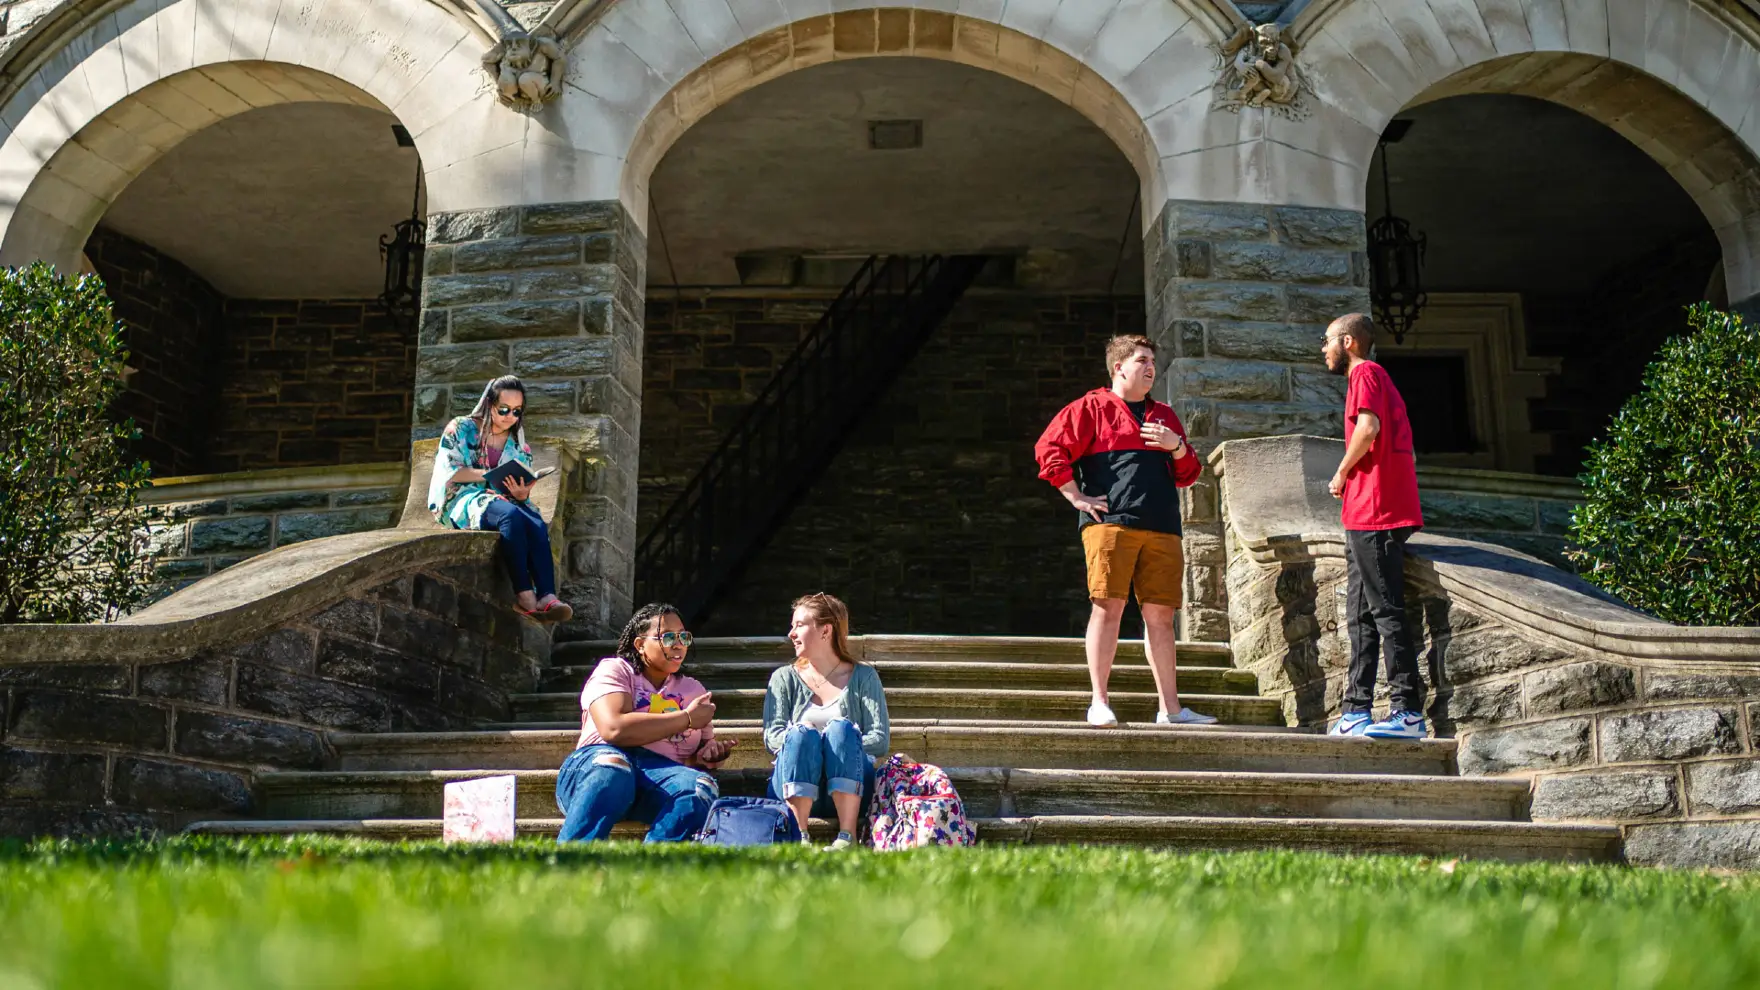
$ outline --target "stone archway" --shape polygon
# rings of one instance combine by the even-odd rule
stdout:
[[[1577,110],[1626,136],[1662,165],[1696,201],[1723,245],[1728,294],[1732,304],[1753,306],[1760,290],[1760,116],[1751,110],[1760,100],[1760,21],[1727,5],[1688,0],[1655,8],[1613,0],[1517,2],[1513,0],[1428,0],[1399,5],[1340,0],[1305,7],[1292,26],[1319,109],[1305,124],[1311,142],[1330,132],[1343,185],[1337,204],[1358,210],[1376,140],[1387,122],[1407,106],[1466,93],[1507,93],[1542,98]]]
[[[242,0],[224,5],[188,0],[165,4],[136,0],[95,21],[81,22],[60,36],[39,38],[6,69],[16,80],[0,109],[6,129],[0,151],[0,261],[12,265],[39,258],[71,268],[97,220],[121,189],[177,143],[211,123],[251,109],[291,102],[350,103],[389,111],[410,128],[427,169],[433,210],[497,204],[519,196],[520,183],[482,168],[485,152],[519,141],[525,122],[485,95],[478,57],[488,37],[469,23],[419,0],[357,5],[347,13],[281,0]]]

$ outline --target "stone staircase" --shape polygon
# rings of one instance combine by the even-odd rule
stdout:
[[[1154,726],[1155,695],[1140,643],[1123,643],[1113,679],[1113,706],[1125,723],[1115,729],[1093,729],[1082,722],[1088,685],[1080,640],[1012,637],[865,636],[852,642],[885,682],[893,725],[892,750],[947,767],[984,842],[1115,843],[1194,848],[1289,848],[1511,859],[1618,860],[1621,850],[1617,827],[1536,824],[1528,820],[1529,787],[1524,780],[1459,777],[1453,740],[1391,741],[1340,739],[1283,727],[1278,702],[1258,696],[1254,675],[1233,668],[1226,644],[1185,643],[1180,646],[1182,700],[1224,720],[1214,727]],[[561,822],[554,800],[556,769],[575,743],[579,728],[578,690],[597,659],[611,651],[609,642],[559,642],[540,692],[515,698],[515,721],[469,731],[383,734],[333,733],[334,767],[326,771],[258,774],[254,820],[197,822],[188,829],[209,834],[332,833],[391,839],[436,837],[445,782],[508,772],[517,775],[519,828],[530,835],[554,835]],[[770,765],[757,724],[769,672],[788,658],[781,638],[699,639],[686,669],[716,693],[718,734],[741,740],[719,777],[723,794],[762,794]],[[641,826],[623,826],[619,832],[639,837]]]

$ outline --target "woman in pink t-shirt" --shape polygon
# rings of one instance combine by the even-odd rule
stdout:
[[[565,817],[558,841],[579,841],[606,838],[618,821],[635,820],[650,824],[647,842],[683,841],[700,830],[719,789],[710,771],[720,766],[736,742],[713,738],[714,705],[710,694],[696,679],[678,673],[692,640],[675,607],[657,602],[639,609],[622,630],[615,656],[601,660],[582,689],[582,732],[577,749],[564,760],[557,782],[557,801]]]

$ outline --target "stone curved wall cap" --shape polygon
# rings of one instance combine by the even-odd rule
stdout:
[[[1541,638],[1570,647],[1608,653],[1639,660],[1760,663],[1760,627],[1675,626],[1635,610],[1578,577],[1510,548],[1474,541],[1419,532],[1407,546],[1418,577],[1452,596]],[[1344,556],[1344,536],[1337,503],[1326,487],[1345,450],[1342,440],[1298,435],[1225,441],[1211,455],[1210,462],[1223,487],[1222,512],[1238,546],[1261,562]]]
[[[424,531],[393,529],[344,535],[285,546],[234,565],[117,622],[61,625],[31,624],[0,626],[0,666],[70,663],[108,663],[179,659],[207,649],[222,648],[252,639],[354,593],[419,569],[465,564],[491,565],[499,536],[495,532],[446,530]]]

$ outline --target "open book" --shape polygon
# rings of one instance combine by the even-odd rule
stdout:
[[[491,490],[506,493],[504,482],[511,478],[527,485],[555,472],[556,468],[552,467],[541,468],[535,473],[517,460],[509,459],[504,461],[494,469],[485,474],[484,482]]]

